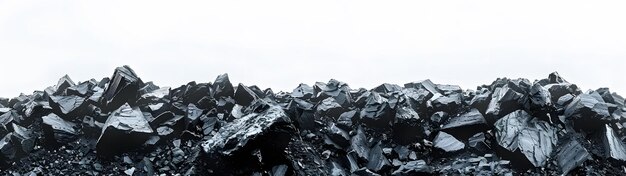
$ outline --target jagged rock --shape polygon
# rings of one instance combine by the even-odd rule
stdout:
[[[10,136],[10,143],[12,143],[12,149],[14,153],[14,158],[16,158],[27,155],[28,154],[32,151],[35,145],[35,141],[32,130],[28,128],[15,124],[12,124],[13,131]]]
[[[377,172],[382,171],[380,170],[386,169],[391,167],[391,163],[389,163],[388,159],[384,156],[382,148],[381,149],[380,144],[376,144],[371,148],[369,153],[368,158],[367,168],[372,171]]]
[[[344,130],[338,127],[333,123],[331,122],[329,126],[327,128],[327,135],[330,140],[335,144],[341,147],[342,148],[344,148],[350,145],[350,139],[351,139],[348,133]]]
[[[317,106],[317,108],[315,113],[316,119],[320,119],[322,117],[329,117],[333,119],[337,119],[344,111],[344,110],[340,104],[336,102],[335,98],[329,97],[321,101]]]
[[[61,118],[55,114],[49,114],[49,115],[42,117],[44,126],[44,130],[46,137],[52,139],[56,142],[61,144],[68,143],[75,139],[79,133],[76,129],[76,124],[71,122],[66,121]]]
[[[70,87],[75,86],[75,84],[68,75],[66,75],[59,79],[59,80],[57,84],[54,89],[54,94],[52,95],[60,95],[65,94],[66,89],[67,89]]]
[[[283,110],[279,106],[273,105],[269,105],[269,107],[261,112],[251,112],[239,119],[236,119],[232,122],[227,124],[221,128],[214,137],[202,143],[202,146],[205,153],[212,154],[218,153],[225,156],[232,155],[240,150],[249,147],[248,144],[256,142],[261,139],[269,136],[276,137],[276,141],[272,141],[277,147],[285,145],[277,145],[286,142],[281,140],[280,136],[272,136],[277,135],[275,130],[282,130],[277,128],[282,127],[287,129],[291,122],[289,118]],[[253,146],[257,148],[261,146]]]
[[[401,165],[398,169],[393,172],[392,175],[400,176],[401,175],[429,175],[433,174],[433,169],[430,165],[429,167],[424,160],[418,160],[416,161],[410,161],[405,164]]]
[[[388,128],[391,122],[395,116],[395,114],[393,110],[390,106],[386,98],[383,97],[379,94],[375,92],[372,92],[367,99],[367,103],[360,113],[360,117],[363,123],[370,127],[375,128]]]
[[[300,84],[299,86],[292,91],[291,95],[292,97],[301,99],[306,100],[313,98],[314,98],[314,92],[313,88],[306,84]]]
[[[150,136],[154,132],[147,120],[144,118],[143,114],[138,108],[134,108],[127,104],[124,104],[110,115],[105,123],[100,136],[97,142],[96,149],[99,155],[106,156],[110,156],[122,152],[124,152],[135,149],[146,141]]]
[[[499,118],[512,112],[521,109],[529,109],[525,108],[527,104],[527,96],[520,92],[516,92],[513,88],[509,87],[510,83],[501,87],[495,89],[492,95],[491,102],[490,101],[487,111],[486,109],[486,114],[491,117],[489,122],[492,123]]]
[[[591,95],[587,94],[580,94],[574,98],[570,104],[565,108],[564,116],[566,116],[568,120],[572,121],[575,128],[586,131],[594,131],[601,128],[607,121],[610,116],[607,105],[603,102],[599,101]]]
[[[346,84],[342,82],[338,81],[334,79],[332,79],[327,83],[317,82],[313,87],[314,90],[316,94],[315,98],[316,97],[317,101],[325,99],[329,97],[333,97],[337,103],[338,103],[342,106],[347,107],[351,105],[352,103],[352,97],[350,94],[350,87]]]
[[[398,85],[394,84],[383,83],[385,84],[380,85],[372,90],[372,91],[380,93],[388,93],[401,91],[402,89],[403,88]]]
[[[253,91],[241,83],[238,85],[233,97],[236,103],[241,105],[244,106],[248,106],[255,100],[259,98],[257,94]]]
[[[503,148],[499,153],[503,157],[511,159],[514,165],[521,168],[532,167],[543,167],[557,142],[558,138],[555,129],[546,122],[536,119],[529,115],[526,111],[520,110],[511,113],[495,122],[496,136],[496,141],[499,146]]]
[[[341,114],[337,120],[337,126],[345,130],[350,130],[352,129],[353,121],[357,117],[358,113],[357,115],[358,112],[354,110],[350,111],[348,111]]]
[[[487,123],[485,119],[481,113],[476,109],[471,109],[470,111],[459,116],[451,118],[446,124],[441,127],[441,130],[456,137],[457,139],[464,140],[468,139],[472,135],[478,132],[486,131],[488,128]]]
[[[589,153],[579,142],[574,139],[568,139],[567,142],[562,142],[557,151],[556,158],[557,163],[563,175],[567,175],[573,169],[580,166],[587,160],[591,157]]]
[[[480,132],[475,134],[471,137],[469,138],[468,142],[468,146],[472,148],[477,152],[481,153],[488,152],[491,148],[486,138],[484,133]]]
[[[461,150],[465,148],[465,144],[452,136],[444,132],[439,132],[437,136],[434,139],[433,143],[435,148],[436,148],[448,153],[453,153]]]
[[[91,82],[87,81],[76,85],[72,86],[66,89],[66,94],[69,95],[74,95],[82,97],[87,97],[90,92],[95,85]]]
[[[412,108],[404,106],[397,108],[393,128],[393,140],[401,145],[404,145],[419,141],[421,139],[426,135],[422,126],[426,126],[426,122],[421,119],[417,113]]]
[[[604,132],[601,137],[602,140],[604,144],[604,148],[605,156],[606,158],[616,160],[622,162],[626,162],[626,148],[625,144],[621,141],[610,126],[606,125],[605,124],[603,133]]]
[[[1,115],[0,116],[0,136],[3,136],[12,131],[13,131],[11,124],[14,122],[14,114],[10,111],[6,113]]]
[[[472,107],[478,109],[481,113],[485,113],[488,107],[491,100],[491,92],[489,89],[485,88],[480,88],[480,89],[476,91],[476,95],[472,98],[469,104]]]
[[[369,143],[365,134],[362,128],[358,128],[360,129],[357,129],[356,135],[353,136],[350,142],[351,144],[352,151],[355,153],[358,160],[367,162],[368,161],[369,161],[370,150]]]
[[[462,106],[462,95],[458,93],[454,93],[449,95],[443,96],[438,96],[440,97],[434,99],[431,103],[432,106],[434,111],[443,111],[447,112],[454,113]]]
[[[234,94],[234,89],[229,79],[228,74],[222,74],[217,77],[212,86],[213,93],[213,97],[217,99],[221,97],[232,97]]]
[[[83,97],[73,95],[71,96],[50,96],[49,103],[50,107],[51,107],[53,112],[68,120],[73,119],[77,117],[81,114],[86,114],[87,109],[88,105]]]
[[[131,68],[125,65],[125,66],[116,68],[113,75],[110,80],[107,87],[103,93],[102,98],[104,106],[102,109],[108,112],[118,109],[121,106],[127,103],[132,106],[134,105],[139,98],[139,89],[145,85],[142,81]]]

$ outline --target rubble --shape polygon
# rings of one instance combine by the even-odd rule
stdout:
[[[0,170],[7,175],[312,175],[562,175],[623,175],[626,167],[626,110],[624,98],[605,87],[583,92],[574,84],[567,82],[556,71],[539,80],[499,78],[490,84],[478,86],[475,90],[463,90],[460,86],[434,83],[429,80],[408,83],[403,86],[385,83],[371,89],[351,89],[346,83],[332,79],[327,82],[317,82],[311,86],[302,83],[290,92],[279,92],[239,83],[233,87],[227,74],[220,75],[211,83],[197,83],[193,81],[178,87],[161,87],[152,82],[143,82],[129,66],[117,67],[111,78],[93,79],[75,83],[66,74],[55,85],[10,99],[0,98]]]

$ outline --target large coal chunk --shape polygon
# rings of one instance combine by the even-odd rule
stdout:
[[[464,149],[466,145],[462,142],[458,140],[451,135],[444,132],[439,132],[437,136],[435,138],[433,142],[434,147],[446,153],[452,153],[460,151]]]
[[[568,118],[567,119],[572,121],[575,128],[586,131],[595,131],[598,129],[602,129],[603,125],[608,122],[608,119],[610,116],[607,104],[598,100],[589,94],[581,94],[576,97],[572,101],[565,109],[564,115]]]
[[[121,106],[126,103],[130,104],[132,107],[140,97],[139,89],[145,85],[142,81],[130,67],[125,65],[125,66],[116,68],[113,75],[106,88],[102,97],[103,102],[104,106],[102,109],[108,112],[112,111],[119,108]]]
[[[605,157],[609,159],[615,160],[621,162],[626,162],[626,147],[625,145],[616,134],[611,126],[605,125],[603,129],[605,129],[603,131],[602,140],[604,144],[604,147]]]
[[[252,90],[244,85],[240,83],[237,87],[237,88],[234,94],[234,99],[237,104],[244,106],[249,106],[255,100],[259,98],[259,96]]]
[[[211,163],[209,167],[219,174],[247,173],[248,169],[263,168],[289,162],[286,156],[286,148],[290,142],[295,131],[290,119],[280,106],[266,103],[257,103],[251,106],[256,106],[245,111],[244,116],[222,126],[213,137],[207,140],[202,143],[202,148],[206,156],[205,161]],[[239,166],[243,164],[248,167],[244,170],[234,166]],[[250,155],[252,153],[256,154]]]
[[[299,86],[292,91],[291,95],[293,98],[297,98],[305,100],[310,100],[308,99],[314,98],[315,94],[314,89],[310,86],[306,84],[299,84]]]
[[[319,101],[323,100],[329,97],[333,97],[334,98],[336,102],[345,107],[351,106],[352,102],[352,97],[350,93],[350,88],[347,84],[337,80],[333,79],[332,79],[327,83],[317,82],[313,87],[313,88],[315,92],[316,96],[315,95],[316,102]]]
[[[554,108],[552,101],[551,95],[548,90],[539,84],[535,84],[531,87],[530,92],[530,98],[531,106],[530,104],[531,111],[538,112],[535,114],[552,112]]]
[[[59,80],[57,84],[54,88],[54,94],[52,95],[61,95],[65,94],[67,89],[73,86],[75,86],[75,84],[72,80],[68,75],[66,75],[59,79]]]
[[[141,111],[137,107],[134,108],[127,104],[124,104],[110,115],[105,123],[100,136],[97,142],[96,149],[99,155],[104,156],[109,156],[131,150],[136,149],[148,139],[153,132],[153,130]]]
[[[85,99],[85,98],[74,95],[70,96],[50,96],[49,101],[49,105],[54,113],[57,114],[66,119],[74,119],[80,115],[85,114],[88,109],[88,104]]]
[[[44,126],[43,127],[44,132],[46,136],[46,139],[50,139],[50,142],[61,144],[68,143],[72,141],[77,137],[78,133],[77,128],[75,123],[70,122],[66,121],[55,114],[49,114],[49,115],[42,117]]]
[[[218,76],[213,84],[212,84],[213,96],[215,99],[219,99],[221,97],[232,97],[234,94],[234,89],[229,79],[228,74],[223,74]]]
[[[546,122],[534,118],[525,111],[519,110],[511,113],[495,122],[496,136],[496,141],[501,150],[499,150],[499,154],[505,158],[512,160],[513,164],[519,168],[542,167],[545,165],[557,142],[558,138],[556,133],[556,129]]]
[[[459,116],[451,118],[446,124],[441,127],[441,130],[461,140],[466,140],[474,134],[479,132],[486,131],[488,128],[487,122],[483,115],[476,109],[471,109],[470,111],[463,114]]]
[[[393,131],[393,137],[394,141],[401,145],[405,145],[413,143],[418,141],[426,136],[423,125],[425,126],[428,123],[417,114],[411,107],[406,106],[402,106],[397,108],[396,112],[396,116],[394,120]]]
[[[589,153],[576,139],[572,138],[560,143],[561,144],[557,150],[556,159],[558,165],[562,174],[566,175],[572,170],[580,166],[591,157]]]
[[[453,93],[453,94],[442,96],[440,96],[431,101],[431,105],[434,111],[443,111],[451,113],[456,113],[457,109],[462,106],[463,98],[462,100],[462,95],[459,93]]]
[[[375,92],[372,92],[367,99],[367,103],[360,113],[360,117],[363,123],[372,128],[377,128],[381,129],[390,127],[390,123],[391,123],[395,116],[395,112],[390,106],[387,99],[383,97],[379,94]]]
[[[528,109],[528,98],[524,92],[517,92],[514,87],[509,86],[512,84],[508,84],[501,87],[495,88],[491,98],[491,103],[490,101],[487,111],[486,109],[486,114],[490,117],[490,123],[492,123],[499,118],[512,112],[521,109]]]
[[[7,134],[0,142],[0,151],[2,154],[1,158],[3,157],[9,159],[16,159],[28,155],[33,149],[35,145],[35,138],[33,138],[33,132],[29,129],[16,124],[12,124],[13,132]]]
[[[256,138],[267,134],[272,127],[288,124],[292,123],[290,119],[282,109],[281,107],[274,105],[270,105],[270,107],[262,112],[252,112],[223,126],[214,137],[206,141],[202,144],[203,148],[206,153],[220,153],[224,155],[229,155],[246,146],[248,142]]]

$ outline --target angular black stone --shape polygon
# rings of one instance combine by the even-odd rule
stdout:
[[[557,151],[556,158],[557,163],[563,175],[567,175],[570,171],[580,166],[591,157],[590,153],[575,139],[566,139],[566,142],[560,142],[560,145]]]
[[[547,122],[535,119],[525,111],[519,110],[511,113],[500,119],[494,124],[496,131],[496,142],[503,150],[499,150],[499,155],[511,160],[514,165],[520,168],[537,167],[543,167],[546,163],[558,139],[555,128],[551,126]]]
[[[381,85],[380,85],[372,90],[372,91],[380,93],[385,93],[385,94],[393,92],[397,92],[402,90],[402,87],[398,85],[394,84],[391,84],[385,83]]]
[[[65,119],[73,119],[77,117],[82,114],[86,114],[88,109],[88,104],[84,98],[74,95],[69,96],[50,96],[49,101],[49,105],[54,113]]]
[[[462,142],[458,140],[451,135],[444,132],[439,132],[437,136],[434,139],[433,143],[434,147],[444,152],[448,153],[452,153],[460,151],[464,149],[466,145]]]
[[[315,97],[313,88],[306,84],[299,84],[299,86],[292,91],[291,96],[295,98],[299,98],[304,100],[308,100]]]
[[[476,109],[471,109],[470,111],[456,117],[452,117],[446,124],[441,127],[441,130],[455,137],[460,140],[466,140],[474,134],[478,132],[486,131],[488,128],[487,122],[482,114]]]
[[[134,108],[127,104],[125,104],[111,114],[105,123],[100,136],[97,142],[96,149],[98,154],[102,156],[109,156],[123,152],[136,149],[146,141],[150,136],[154,132],[147,120],[144,118],[143,114],[138,108]]]
[[[337,120],[337,126],[345,130],[350,130],[352,129],[353,121],[357,117],[358,113],[358,111],[354,110],[350,110],[352,111],[348,111],[341,114]]]
[[[528,101],[528,97],[524,94],[516,91],[507,84],[506,86],[496,88],[493,92],[492,96],[491,101],[486,111],[486,115],[492,117],[490,123],[492,123],[499,118],[512,112],[521,109],[527,109]]]
[[[237,88],[234,95],[235,102],[240,105],[244,106],[248,106],[255,100],[259,98],[259,96],[253,91],[244,85],[240,83],[237,87]]]
[[[326,134],[330,140],[332,140],[333,143],[341,147],[342,148],[344,148],[350,145],[350,139],[351,139],[348,133],[344,130],[338,127],[333,123],[331,122],[329,126],[327,128],[327,134]]]
[[[77,85],[75,85],[66,89],[66,94],[69,95],[75,95],[77,96],[84,97],[88,96],[91,92],[92,88],[95,86],[92,82],[86,81],[88,82],[84,82]]]
[[[328,97],[319,103],[317,106],[315,114],[316,118],[319,119],[323,117],[328,117],[333,119],[337,119],[344,111],[343,107],[338,103],[336,101],[333,97]]]
[[[580,94],[572,100],[572,102],[565,108],[564,115],[567,119],[572,121],[575,128],[581,130],[592,132],[602,128],[605,123],[607,123],[608,119],[610,116],[606,103],[599,101],[590,94]]]
[[[125,65],[125,66],[116,68],[110,81],[102,96],[102,100],[104,105],[103,110],[109,112],[117,109],[121,106],[127,103],[132,106],[136,103],[140,96],[139,89],[145,85],[142,81],[130,67]]]
[[[11,141],[15,150],[16,153],[19,157],[24,156],[30,153],[33,149],[35,145],[35,140],[33,132],[31,129],[15,124],[12,124],[13,131],[11,137]]]
[[[375,92],[372,92],[367,99],[367,102],[364,108],[361,110],[360,115],[361,121],[369,127],[382,129],[383,128],[388,128],[395,116],[395,114],[393,110],[390,106],[386,98],[383,97],[379,94]]]
[[[228,74],[222,74],[217,77],[215,81],[212,85],[212,89],[213,97],[217,99],[221,97],[232,97],[234,94],[234,89],[229,79]]]
[[[49,115],[42,117],[44,126],[43,125],[43,129],[47,139],[51,139],[53,143],[55,142],[59,144],[63,144],[68,143],[72,141],[77,137],[78,133],[77,128],[75,123],[70,122],[66,121],[55,114],[49,114]]]
[[[431,101],[431,105],[432,105],[434,111],[443,111],[447,112],[454,113],[462,106],[462,95],[458,93],[453,93],[453,94],[442,96],[440,96]]]
[[[211,154],[215,153],[219,153],[223,155],[229,155],[233,154],[239,150],[247,147],[248,143],[265,135],[272,135],[272,129],[278,126],[284,125],[288,125],[291,121],[284,111],[278,106],[274,105],[270,105],[270,107],[264,111],[259,113],[250,113],[241,118],[236,119],[232,122],[227,124],[221,128],[216,135],[216,136],[206,141],[204,141],[202,145],[204,152]]]
[[[65,94],[66,89],[67,89],[70,87],[75,86],[75,84],[68,75],[66,75],[59,79],[59,80],[57,84],[54,89],[55,90],[54,95],[61,95]]]
[[[481,113],[485,113],[488,107],[491,100],[491,91],[487,88],[480,88],[480,89],[476,91],[476,94],[472,99],[469,104],[472,107],[478,109]]]
[[[393,127],[393,137],[394,141],[401,145],[405,145],[410,144],[416,142],[425,137],[425,133],[424,130],[423,125],[427,124],[424,119],[421,119],[419,115],[410,107],[402,106],[397,108],[394,122]]]
[[[368,158],[367,168],[375,172],[378,172],[384,169],[387,169],[391,167],[391,163],[389,163],[388,159],[384,156],[382,148],[381,149],[380,144],[376,144],[371,148],[369,153]]]
[[[351,142],[351,146],[352,150],[355,153],[358,160],[366,162],[369,161],[370,149],[368,140],[362,128],[358,128],[360,129],[357,129],[356,135],[353,136],[350,142]]]
[[[603,132],[602,139],[604,146],[605,158],[611,159],[614,160],[621,162],[626,162],[626,146],[620,139],[609,125],[605,125],[603,128]]]
[[[433,174],[433,169],[430,165],[429,167],[424,160],[418,160],[416,161],[410,161],[405,164],[401,165],[398,169],[393,172],[392,175],[398,176],[409,175],[429,175]]]

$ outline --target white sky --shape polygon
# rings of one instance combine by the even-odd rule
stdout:
[[[363,87],[372,88],[384,82],[400,84],[429,78],[436,83],[457,84],[466,90],[490,83],[498,77],[524,77],[532,80],[546,77],[551,71],[558,71],[566,80],[578,84],[583,90],[607,87],[626,96],[626,4],[618,2],[580,1],[526,1],[520,2],[484,1],[381,2],[355,1],[230,1],[207,2],[175,1],[54,1],[0,0],[0,97],[16,97],[20,92],[29,93],[55,84],[66,73],[76,82],[94,78],[99,79],[111,75],[116,66],[130,65],[144,81],[154,81],[157,85],[177,87],[190,81],[212,82],[218,74],[229,73],[232,82],[290,91],[302,82],[309,84],[334,78],[347,83],[353,88]]]

